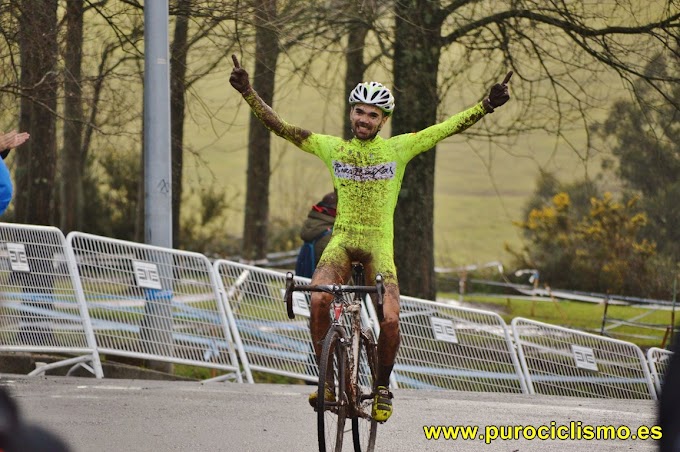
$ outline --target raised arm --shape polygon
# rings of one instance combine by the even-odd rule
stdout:
[[[494,85],[491,89],[489,94],[483,101],[472,107],[448,118],[448,119],[440,123],[433,125],[414,134],[406,134],[394,137],[403,149],[408,149],[409,159],[418,154],[433,148],[438,142],[448,137],[462,132],[476,123],[488,113],[493,113],[494,109],[501,106],[507,102],[510,98],[507,85],[512,75],[512,70],[505,77],[502,83]]]
[[[298,146],[308,137],[312,134],[310,131],[301,128],[287,123],[268,105],[264,102],[250,84],[247,71],[241,67],[236,56],[232,55],[234,66],[229,80],[234,89],[240,92],[255,114],[267,128],[279,136]]]

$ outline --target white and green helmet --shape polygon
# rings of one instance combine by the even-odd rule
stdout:
[[[350,105],[361,103],[375,106],[379,108],[387,115],[391,114],[393,111],[395,106],[395,102],[390,90],[380,83],[371,81],[359,83],[351,92],[349,98]]]

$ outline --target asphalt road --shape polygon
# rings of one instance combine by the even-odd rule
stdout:
[[[316,451],[316,415],[306,402],[312,386],[260,385],[101,379],[66,377],[34,377],[0,374],[0,384],[9,388],[26,419],[51,429],[67,441],[74,452],[141,451]],[[628,426],[635,432],[640,425],[652,426],[655,422],[655,401],[609,400],[483,393],[412,390],[396,390],[393,417],[378,429],[377,450],[394,452],[407,451],[569,451],[655,451],[658,445],[652,440],[496,440],[486,444],[481,440],[427,440],[422,426],[450,425],[491,426],[523,425],[533,427],[570,424]]]

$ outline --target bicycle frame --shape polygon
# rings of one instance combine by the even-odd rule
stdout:
[[[348,392],[348,403],[350,402],[351,417],[358,416],[366,418],[370,415],[361,411],[361,400],[358,400],[359,369],[360,367],[360,346],[362,326],[361,317],[361,304],[362,300],[357,291],[354,296],[350,301],[345,300],[342,296],[335,296],[332,305],[333,318],[330,328],[335,328],[339,329],[343,341],[345,341],[345,346],[348,346],[351,358],[348,362],[349,366],[346,374],[350,376],[345,389]],[[343,320],[343,314],[348,314],[349,318],[349,336],[350,344],[346,343],[348,339]],[[371,398],[373,395],[367,395],[366,398]]]

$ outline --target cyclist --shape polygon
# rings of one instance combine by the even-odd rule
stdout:
[[[315,133],[287,123],[259,97],[250,85],[248,74],[233,54],[234,67],[230,77],[230,84],[240,92],[254,113],[268,129],[305,151],[319,157],[329,169],[338,198],[335,226],[330,241],[321,258],[312,279],[312,284],[345,284],[349,280],[352,261],[359,261],[364,265],[366,280],[371,282],[379,272],[383,275],[385,286],[384,305],[384,318],[380,324],[381,333],[378,339],[378,372],[372,411],[373,418],[379,422],[385,422],[392,414],[392,394],[388,391],[390,377],[400,343],[399,322],[399,290],[393,255],[393,216],[406,164],[417,155],[430,149],[443,139],[466,129],[509,100],[507,84],[512,73],[508,73],[503,83],[492,86],[489,96],[476,105],[420,132],[405,134],[383,139],[377,135],[395,109],[395,101],[389,89],[377,82],[359,83],[349,97],[351,126],[355,137],[350,140]],[[312,295],[310,326],[314,349],[318,360],[321,354],[322,341],[330,325],[329,309],[332,298],[330,294],[316,292]],[[317,393],[310,395],[310,404],[316,406]],[[329,389],[323,396],[328,399],[334,396]]]

